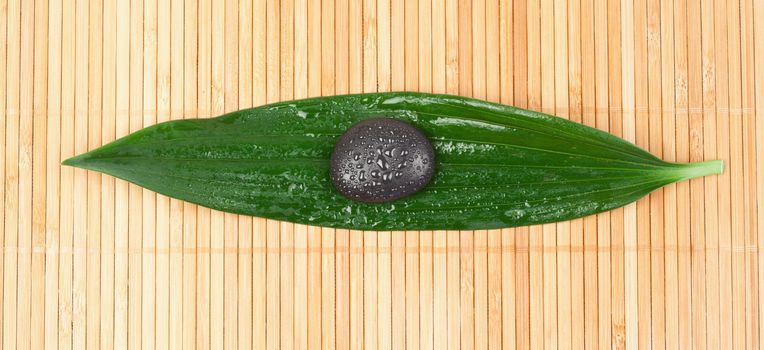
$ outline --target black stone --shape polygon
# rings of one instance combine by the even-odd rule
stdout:
[[[403,121],[389,118],[374,118],[362,121],[350,127],[339,139],[333,151],[331,161],[331,179],[336,189],[347,198],[365,203],[379,203],[392,201],[418,192],[431,180],[434,170],[434,151],[431,143],[419,129]]]

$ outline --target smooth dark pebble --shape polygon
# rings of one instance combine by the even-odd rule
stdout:
[[[393,201],[413,194],[424,188],[431,179],[434,172],[434,150],[431,143],[419,129],[403,121],[389,118],[374,118],[362,121],[350,127],[339,139],[334,148],[331,159],[331,179],[336,189],[344,196],[353,200],[369,203],[380,203]]]

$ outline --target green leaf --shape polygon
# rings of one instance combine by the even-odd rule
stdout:
[[[378,230],[486,229],[546,223],[581,217],[623,206],[669,183],[722,172],[722,161],[687,164],[668,163],[622,139],[595,129],[546,114],[455,96],[402,92],[336,96],[285,102],[235,112],[211,119],[173,121],[151,126],[87,153],[66,160],[63,164],[103,172],[165,195],[223,211],[320,226]],[[329,160],[336,139],[350,126],[365,118],[388,117],[405,120],[420,128],[431,140],[435,149],[437,166],[433,180],[419,193],[391,203],[367,204],[348,200],[335,192],[329,176]]]

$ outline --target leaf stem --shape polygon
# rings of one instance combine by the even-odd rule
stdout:
[[[710,175],[723,173],[724,169],[724,164],[722,160],[712,160],[710,161],[698,162],[692,163],[680,164],[680,168],[675,170],[675,174],[679,175],[679,181],[691,179]]]

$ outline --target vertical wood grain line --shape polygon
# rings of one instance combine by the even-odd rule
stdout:
[[[730,348],[732,347],[732,299],[731,260],[730,181],[730,171],[726,170],[719,178],[718,203],[719,213],[719,284],[720,322],[720,346]],[[717,157],[723,160],[725,164],[729,164],[729,108],[728,57],[728,33],[726,3],[718,0],[714,5],[715,19],[714,26],[715,46],[720,54],[717,57],[716,87],[717,119],[716,139],[718,144]]]
[[[764,120],[762,120],[762,103],[755,103],[756,138],[756,162],[757,166],[755,171],[757,178],[757,197],[756,201],[758,210],[756,215],[757,221],[757,227],[755,228],[758,237],[757,246],[759,242],[764,242],[764,208],[764,183],[759,175],[764,171],[762,164],[764,161],[764,143],[761,138],[764,137]],[[762,101],[762,92],[764,92],[764,87],[761,85],[764,81],[762,66],[762,51],[764,48],[764,21],[755,17],[757,15],[761,15],[764,8],[760,2],[754,2],[753,6],[754,26],[754,42],[755,57],[755,101]],[[758,276],[758,290],[759,294],[758,299],[760,303],[764,302],[764,253],[760,248],[758,251],[758,264],[757,268]],[[760,347],[764,344],[764,339],[761,335],[761,332],[764,327],[764,320],[762,320],[761,303],[759,306],[759,329],[754,331],[758,332]],[[718,195],[716,186],[718,179],[706,182],[706,190],[709,195]],[[715,147],[718,145],[714,142],[711,146]],[[706,148],[707,153],[711,147]]]
[[[753,20],[752,16],[744,15],[753,13],[752,1],[744,0],[741,5],[741,73],[743,78],[742,85],[743,160],[744,180],[744,219],[745,247],[757,247],[757,236],[754,231],[756,224],[755,207],[756,177],[754,173],[755,147],[754,135],[756,127],[754,109],[754,47]],[[759,345],[759,335],[756,331],[759,327],[759,310],[757,274],[755,270],[756,266],[756,257],[753,249],[746,248],[745,253],[746,317],[745,331],[746,335],[746,347],[753,348]],[[694,159],[703,159],[703,135],[694,139],[696,142],[692,150]],[[696,186],[692,189],[702,193],[703,185],[702,179],[695,179],[692,184]],[[702,120],[696,121],[698,133],[703,133]],[[702,211],[702,203],[697,203],[698,212]]]
[[[745,282],[744,249],[739,249],[744,247],[744,206],[740,194],[744,191],[743,184],[743,164],[737,160],[742,158],[742,101],[741,42],[741,21],[740,16],[741,2],[736,0],[727,3],[728,46],[729,80],[729,130],[728,139],[730,155],[730,202],[731,232],[732,296],[732,349],[740,349],[745,347],[745,328],[737,325],[744,325],[746,316],[745,303],[745,297],[746,289]]]
[[[0,319],[5,320],[6,314],[4,310],[6,281],[5,274],[5,264],[6,238],[5,221],[6,214],[5,209],[6,175],[6,140],[8,136],[6,133],[7,109],[6,111],[7,102],[6,98],[8,89],[7,82],[7,54],[8,40],[7,33],[8,13],[7,0],[0,1],[0,91],[2,98],[0,98],[0,156],[3,161],[0,167],[0,176],[4,181],[3,186],[0,186],[0,196],[3,200],[3,206],[0,210],[0,244],[1,249],[0,253],[0,273],[2,273],[0,280]],[[5,344],[3,335],[6,327],[4,323],[0,328],[0,344]],[[54,336],[54,332],[46,328],[46,340]],[[47,304],[53,304],[46,299],[46,321],[53,317],[49,315]],[[56,20],[59,16],[50,16]]]
[[[19,121],[18,144],[18,239],[17,314],[16,320],[17,326],[18,349],[28,349],[31,345],[31,337],[32,285],[32,240],[33,233],[32,220],[33,200],[32,169],[34,102],[34,86],[35,6],[34,1],[22,1],[20,17],[20,67],[18,88],[20,97],[18,115]],[[87,125],[87,99],[77,99],[82,112],[77,114],[79,123]],[[84,178],[87,174],[75,171],[75,189],[86,191]],[[84,278],[76,280],[76,286],[82,286],[76,290],[75,298],[84,294]],[[78,88],[83,89],[86,97],[87,78],[78,80]],[[75,317],[75,329],[85,327],[83,318]],[[84,72],[87,76],[87,49],[84,56],[78,57],[78,61],[84,60]],[[84,229],[74,234],[76,238],[85,237]],[[84,143],[75,137],[75,149]],[[86,220],[85,215],[79,220],[75,219],[75,225]],[[80,262],[85,259],[75,259],[75,263]],[[81,334],[84,343],[84,329]],[[84,301],[83,306],[79,311],[84,311]],[[79,275],[75,271],[75,279]]]
[[[30,291],[31,297],[30,334],[37,334],[37,330],[44,329],[45,283],[45,256],[46,188],[46,159],[45,155],[47,138],[48,66],[48,23],[48,2],[38,1],[35,3],[34,22],[34,29],[33,92],[32,111],[31,162],[32,171],[31,184],[31,246],[32,250],[31,263],[31,282]],[[42,349],[44,345],[44,337],[38,336],[31,336],[30,343],[30,349]],[[92,83],[97,80],[99,70],[95,69],[91,72],[96,75],[89,86],[92,91]],[[100,216],[96,214],[88,217],[89,221],[98,221]],[[91,229],[88,237],[97,235],[97,231]],[[93,192],[88,187],[88,197],[93,196]],[[93,289],[88,284],[88,293]],[[100,124],[96,125],[100,133]],[[91,208],[95,204],[90,200]],[[89,269],[94,264],[87,264]],[[97,298],[93,305],[98,305]],[[98,308],[92,306],[89,310]],[[91,113],[88,118],[93,119]]]
[[[58,256],[60,208],[58,200],[60,193],[60,160],[61,120],[62,36],[62,2],[52,0],[49,4],[48,25],[48,70],[47,77],[48,81],[47,120],[47,148],[45,152],[47,159],[46,169],[45,230],[45,283],[44,301],[45,305],[43,330],[45,346],[50,348],[57,347],[58,287]],[[0,13],[0,61],[0,66],[5,66],[5,49],[6,45],[5,32],[6,13]],[[5,71],[0,68],[0,95],[5,96]],[[5,105],[5,99],[0,98],[0,112],[4,116],[0,124],[0,129],[5,129],[4,117]],[[0,176],[4,176],[5,164],[0,167]],[[0,142],[0,148],[4,148],[4,142]],[[0,130],[0,134],[4,136],[4,130]],[[5,8],[5,4],[0,4],[0,7]],[[4,188],[0,188],[0,192],[4,192]],[[0,340],[3,332],[0,331]],[[103,328],[98,332],[103,333]],[[101,263],[98,268],[102,269]]]
[[[705,194],[705,213],[704,218],[706,259],[705,281],[706,297],[703,307],[707,310],[706,319],[707,328],[705,337],[707,349],[720,348],[719,262],[719,253],[718,208],[717,177],[704,178]],[[717,159],[715,130],[717,129],[716,116],[716,58],[714,29],[715,25],[714,12],[714,2],[702,2],[701,7],[701,13],[702,84],[703,124],[703,151],[705,159]],[[666,192],[667,196],[675,186],[671,186]],[[674,222],[670,229],[677,230]],[[670,161],[674,159],[673,155],[669,155]]]

